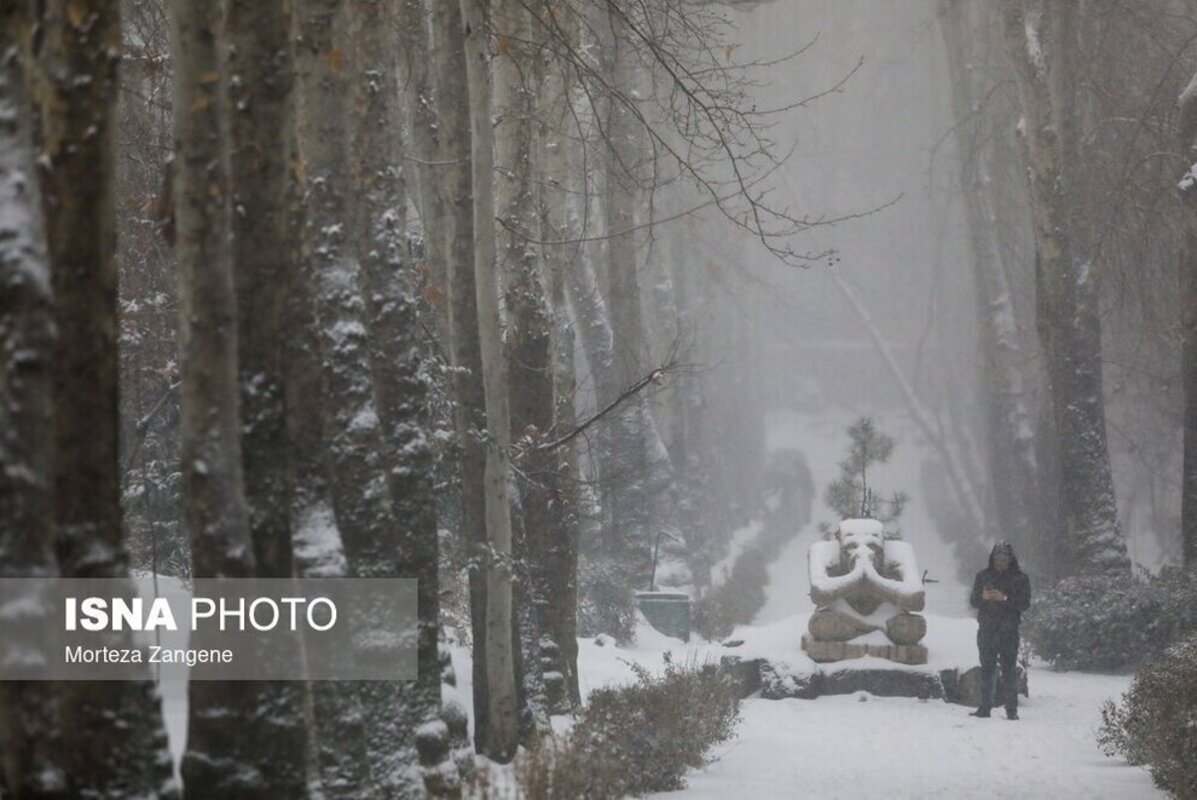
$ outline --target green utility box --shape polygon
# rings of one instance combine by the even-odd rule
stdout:
[[[659,591],[642,591],[636,593],[639,608],[653,628],[666,635],[687,642],[689,641],[691,626],[691,602],[687,593]]]

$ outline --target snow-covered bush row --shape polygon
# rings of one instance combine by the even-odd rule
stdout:
[[[1121,755],[1133,764],[1146,764],[1156,785],[1178,798],[1197,798],[1197,635],[1190,636],[1169,648],[1156,660],[1139,670],[1130,689],[1119,704],[1107,701],[1102,712],[1103,722],[1097,738],[1104,752],[1111,756]]]
[[[1197,615],[1192,613],[1197,604],[1197,578],[1176,569],[1166,569],[1159,575],[1103,574],[1079,576],[1066,579],[1038,597],[1024,619],[1024,634],[1034,653],[1062,669],[1118,670],[1146,663],[1162,652],[1167,646],[1197,629]]]
[[[745,548],[739,555],[724,582],[701,597],[694,608],[694,626],[703,636],[712,639],[721,639],[729,635],[736,625],[749,623],[766,602],[765,586],[768,582],[768,566],[782,544],[769,540],[764,542],[755,542]]]
[[[740,715],[740,700],[736,685],[712,665],[677,665],[666,656],[665,671],[657,676],[641,665],[632,665],[638,679],[631,685],[593,690],[569,733],[548,738],[539,748],[520,754],[515,769],[520,798],[527,800],[609,800],[683,788],[685,772],[706,764],[709,749],[731,737]]]

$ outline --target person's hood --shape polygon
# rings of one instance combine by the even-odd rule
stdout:
[[[994,557],[999,553],[1006,553],[1010,559],[1010,565],[1008,569],[1015,572],[1021,571],[1017,557],[1011,544],[1008,541],[1002,540],[994,544],[989,557],[989,568],[994,570]]]

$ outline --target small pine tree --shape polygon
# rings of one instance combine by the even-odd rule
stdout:
[[[824,502],[844,519],[858,517],[876,519],[884,523],[896,522],[909,498],[904,492],[894,492],[889,499],[878,499],[873,489],[869,484],[869,469],[875,465],[886,463],[892,454],[895,442],[892,438],[879,431],[871,418],[863,417],[847,429],[850,442],[847,456],[840,464],[840,477],[829,485],[824,496]]]

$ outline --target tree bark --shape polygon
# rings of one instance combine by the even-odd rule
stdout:
[[[114,125],[120,43],[120,20],[117,0],[103,0],[83,7],[65,0],[47,0],[39,5],[38,35],[32,38],[31,95],[35,110],[35,135],[58,334],[53,370],[54,446],[53,461],[57,558],[63,577],[128,578],[128,558],[121,527],[118,395]],[[66,767],[80,796],[123,797],[176,796],[157,689],[147,680],[128,682],[73,682],[64,686],[63,701]]]
[[[486,652],[488,727],[484,734],[485,754],[504,764],[515,756],[519,735],[512,621],[513,617],[511,575],[512,535],[508,489],[509,478],[510,418],[507,369],[502,350],[497,263],[493,174],[494,154],[483,0],[461,0],[462,26],[470,120],[473,212],[473,258],[479,339],[487,430],[484,479],[485,527],[491,558],[486,571]]]
[[[405,259],[407,186],[401,162],[403,143],[399,133],[399,89],[396,72],[398,38],[389,26],[377,24],[380,19],[392,19],[400,8],[391,0],[353,0],[351,7],[351,36],[357,47],[354,95],[355,100],[353,157],[359,201],[354,228],[356,252],[362,266],[371,367],[382,430],[382,447],[395,524],[390,561],[386,568],[396,576],[417,578],[420,627],[416,681],[378,689],[389,692],[389,731],[408,751],[403,757],[415,762],[415,753],[409,750],[419,727],[436,718],[440,708],[438,541],[432,450],[426,434],[430,424],[416,296],[419,281],[411,262]],[[429,759],[424,765],[430,790],[449,789],[438,782],[453,765]]]
[[[1189,570],[1197,570],[1197,76],[1194,77],[1179,100],[1179,130],[1181,153],[1191,166],[1179,183],[1183,210],[1183,240],[1180,261],[1182,300],[1182,329],[1183,333],[1182,374],[1184,397],[1184,445],[1182,487],[1182,555],[1184,567]]]
[[[181,462],[184,479],[184,515],[191,545],[193,575],[200,578],[245,578],[254,575],[254,555],[243,488],[237,370],[237,300],[234,289],[229,210],[230,174],[219,44],[223,32],[220,4],[199,4],[180,1],[173,5],[176,149],[175,200],[176,245],[180,275],[180,337],[182,345],[182,437]],[[273,763],[258,750],[263,733],[252,726],[269,713],[260,694],[266,684],[198,681],[190,683],[187,747],[181,768],[191,798],[252,798],[281,796],[271,784]]]
[[[295,114],[293,91],[294,53],[291,6],[283,0],[229,0],[226,27],[228,38],[226,71],[229,96],[232,273],[236,290],[238,379],[240,395],[241,457],[255,576],[284,579],[294,575],[291,509],[293,497],[291,444],[287,433],[283,351],[287,340],[284,311],[297,263],[290,216],[294,190],[292,178]],[[245,690],[253,739],[249,755],[270,798],[301,798],[307,796],[307,721],[304,716],[304,686],[298,682],[267,682]]]
[[[995,518],[997,531],[1043,568],[1051,548],[1044,548],[1045,516],[1041,502],[1026,502],[1043,496],[1041,470],[1035,451],[1036,432],[1023,373],[1026,360],[1017,328],[1015,300],[998,236],[993,180],[998,160],[986,125],[999,123],[982,113],[983,94],[989,87],[976,84],[978,76],[991,74],[975,63],[980,49],[977,39],[984,36],[989,9],[980,4],[940,0],[938,16],[946,52],[952,90],[952,105],[957,124],[956,137],[962,163],[960,178],[973,262],[978,313],[980,324],[981,379],[986,403],[988,461],[993,491],[988,510]],[[982,9],[982,20],[970,21],[970,7]]]
[[[59,572],[54,557],[53,501],[51,491],[53,438],[52,371],[55,336],[50,275],[35,167],[31,115],[18,48],[29,27],[29,17],[10,4],[0,11],[0,579],[54,577]],[[0,682],[0,772],[14,800],[73,797],[64,763],[58,687],[48,682]],[[55,625],[56,609],[44,598],[34,595],[26,598],[20,627],[1,649],[19,645],[21,631]]]
[[[495,206],[504,228],[499,238],[499,266],[507,308],[506,357],[510,367],[511,426],[520,458],[518,476],[521,534],[514,541],[516,627],[521,665],[520,704],[523,718],[545,731],[548,727],[548,710],[540,643],[546,634],[546,571],[552,538],[549,502],[553,489],[553,455],[531,449],[553,426],[553,383],[550,359],[552,320],[542,279],[540,254],[530,240],[540,238],[532,166],[537,72],[531,40],[530,15],[520,3],[505,0],[492,6],[493,21],[500,46],[494,65],[496,107],[495,154],[497,181]]]
[[[1101,266],[1079,258],[1073,235],[1073,188],[1069,166],[1076,158],[1076,117],[1077,77],[1070,53],[1079,46],[1076,37],[1077,0],[1038,3],[1006,0],[1003,17],[1006,45],[1020,79],[1036,249],[1037,324],[1046,359],[1054,422],[1059,441],[1059,464],[1065,533],[1074,561],[1074,569],[1083,572],[1124,571],[1130,564],[1118,519],[1106,436],[1101,357],[1101,324],[1098,305]]]
[[[533,564],[535,585],[540,593],[541,626],[551,644],[541,652],[547,666],[546,690],[555,713],[579,707],[581,701],[577,672],[577,587],[580,477],[577,448],[570,443],[551,453],[551,477],[547,477],[547,538],[542,559]],[[537,139],[535,175],[540,188],[538,214],[542,240],[558,242],[569,240],[568,214],[570,177],[568,154],[572,143],[568,135],[570,116],[568,84],[564,68],[546,58],[539,66],[537,84]],[[574,357],[575,338],[565,294],[565,275],[580,247],[567,245],[547,245],[542,254],[550,285],[549,364],[552,430],[571,431],[577,424],[575,405],[576,383]],[[520,369],[519,359],[513,360],[513,370]],[[517,435],[521,428],[513,422]]]
[[[357,65],[350,27],[368,7],[357,8],[340,0],[312,0],[300,11],[300,112],[299,145],[307,181],[306,270],[319,327],[325,398],[324,427],[329,440],[330,494],[349,575],[364,578],[408,575],[403,556],[415,554],[401,547],[412,543],[396,517],[394,491],[404,484],[392,468],[395,456],[388,451],[378,398],[379,388],[372,367],[371,314],[384,306],[385,294],[367,300],[367,283],[356,247],[361,230],[378,233],[372,198],[353,198],[350,192],[355,163],[352,157],[353,76],[368,65]],[[343,684],[318,688],[317,700],[324,794],[329,797],[361,798],[417,796],[425,784],[416,766],[414,728],[424,721],[420,704],[428,700],[427,683],[411,694],[402,683]],[[368,631],[372,623],[373,609],[364,609],[347,622]],[[412,523],[428,527],[427,508]],[[359,176],[370,188],[378,189],[373,177]],[[418,438],[419,430],[393,433]],[[422,631],[422,644],[427,652],[428,631]],[[387,384],[397,399],[403,389]],[[403,365],[386,364],[387,371],[404,369]],[[385,63],[367,67],[385,71]]]
[[[487,753],[487,738],[491,725],[489,718],[486,627],[488,554],[485,501],[486,452],[483,438],[487,423],[473,257],[474,221],[471,194],[470,110],[466,82],[466,71],[461,12],[457,4],[448,0],[433,4],[431,24],[432,64],[440,147],[436,186],[444,219],[442,249],[448,286],[448,313],[453,384],[462,505],[461,537],[466,545],[470,591],[475,748]]]

